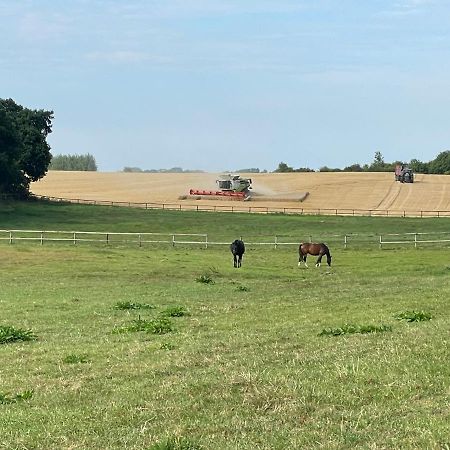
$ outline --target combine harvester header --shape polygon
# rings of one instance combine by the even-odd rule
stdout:
[[[216,180],[219,190],[190,189],[189,194],[195,196],[213,196],[222,197],[247,201],[250,200],[250,192],[252,180],[243,178],[238,175],[227,174],[222,176]]]

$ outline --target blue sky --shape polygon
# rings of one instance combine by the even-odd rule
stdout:
[[[418,159],[428,162],[450,146],[450,0],[40,0],[0,0],[0,97],[13,99],[24,106],[54,110],[53,132],[48,138],[53,154],[92,153],[101,171],[115,171],[130,166],[152,169],[178,167],[216,171],[254,167],[273,171],[281,161],[295,167],[342,167],[354,163],[371,163],[376,151],[381,151],[386,161]]]

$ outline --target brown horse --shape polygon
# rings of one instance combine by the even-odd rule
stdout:
[[[327,259],[327,264],[331,267],[331,257],[330,252],[327,246],[323,243],[301,243],[299,247],[299,259],[298,266],[300,266],[302,262],[305,264],[305,267],[308,267],[306,261],[307,255],[309,254],[314,256],[318,256],[316,263],[316,267],[320,267],[323,255],[326,255]]]

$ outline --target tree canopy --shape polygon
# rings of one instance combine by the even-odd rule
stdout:
[[[52,159],[48,170],[76,171],[97,171],[97,165],[94,156],[88,153],[83,155],[55,155]]]
[[[50,147],[45,139],[51,131],[53,115],[53,111],[37,110],[32,110],[17,104],[11,99],[0,99],[0,193],[28,194],[30,183],[43,177],[46,173],[51,160]]]
[[[337,168],[331,168],[324,166],[319,169],[320,172],[337,172],[341,171],[350,172],[393,172],[398,164],[407,166],[417,173],[432,174],[445,174],[450,175],[450,150],[439,153],[435,159],[428,162],[423,162],[413,158],[409,163],[401,161],[385,162],[382,154],[379,150],[375,152],[373,163],[361,165],[357,163],[347,166],[343,169]],[[310,169],[304,168],[295,169],[283,162],[280,162],[277,169],[273,172],[292,172],[315,171]]]

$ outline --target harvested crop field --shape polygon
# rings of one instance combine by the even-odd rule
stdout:
[[[252,198],[251,202],[257,206],[314,209],[357,209],[377,211],[450,211],[450,176],[417,174],[413,184],[404,184],[394,181],[394,173],[284,173],[240,174],[253,179]],[[221,205],[229,205],[232,200],[213,197],[198,198],[189,196],[189,188],[215,190],[218,174],[204,173],[179,174],[175,173],[130,173],[72,172],[50,171],[46,177],[31,185],[32,192],[38,195],[76,199],[131,202],[198,204],[203,203]]]

